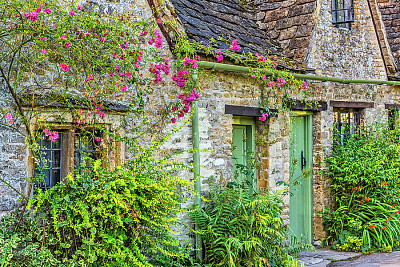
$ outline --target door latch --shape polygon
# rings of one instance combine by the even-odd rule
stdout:
[[[305,168],[306,164],[306,157],[305,159],[304,154],[302,150],[301,153],[301,169],[303,170]]]

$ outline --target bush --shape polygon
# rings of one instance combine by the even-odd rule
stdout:
[[[150,166],[151,159],[144,164],[129,162],[137,167],[124,169],[118,166],[114,171],[107,171],[102,168],[100,160],[95,162],[93,170],[75,177],[68,175],[66,184],[60,184],[46,191],[38,190],[32,201],[36,211],[32,218],[27,215],[17,232],[13,235],[13,227],[17,223],[13,217],[6,217],[2,219],[0,242],[4,247],[9,247],[4,251],[0,250],[0,256],[10,262],[12,266],[27,266],[23,264],[29,262],[28,266],[180,266],[189,260],[189,248],[181,246],[179,240],[172,235],[171,227],[178,226],[177,212],[181,211],[179,206],[184,200],[177,188],[187,188],[189,183],[172,175],[174,168],[169,171],[160,172],[161,164],[156,161],[152,162],[160,166],[152,166],[147,171],[139,166]],[[39,265],[34,264],[40,259]]]
[[[331,156],[326,159],[330,167],[331,187],[335,199],[335,206],[333,211],[325,210],[325,221],[326,227],[335,248],[348,251],[356,251],[387,250],[399,245],[400,237],[400,223],[398,219],[400,211],[399,207],[400,193],[398,189],[400,185],[400,160],[399,156],[400,150],[400,129],[389,130],[382,129],[371,129],[360,136],[355,136],[346,141],[345,144],[336,146]]]
[[[287,238],[287,230],[281,217],[281,212],[283,208],[283,204],[279,196],[269,191],[265,191],[249,196],[247,189],[239,186],[222,186],[215,183],[211,183],[209,201],[205,203],[203,208],[197,208],[192,215],[193,222],[199,226],[198,232],[203,240],[205,257],[204,264],[211,266],[286,266],[292,261],[285,248],[285,242]]]

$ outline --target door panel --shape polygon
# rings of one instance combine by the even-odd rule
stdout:
[[[233,125],[233,148],[232,155],[233,167],[232,171],[234,176],[238,178],[238,180],[244,181],[245,179],[243,173],[240,173],[237,164],[243,165],[247,165],[247,138],[248,140],[247,135],[246,126],[238,125]]]
[[[312,242],[312,175],[311,171],[312,165],[312,115],[306,115],[304,116],[294,116],[290,117],[290,202],[290,213],[289,217],[290,221],[290,227],[297,238],[299,242],[302,236],[306,242]]]

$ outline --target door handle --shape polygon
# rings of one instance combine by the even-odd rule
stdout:
[[[306,165],[306,157],[305,159],[304,154],[302,150],[301,152],[301,169],[303,170]]]

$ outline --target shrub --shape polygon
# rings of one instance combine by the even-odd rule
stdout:
[[[68,175],[66,183],[58,185],[46,191],[38,190],[32,202],[37,213],[32,217],[26,216],[17,232],[12,232],[17,220],[13,217],[3,217],[0,232],[0,242],[6,249],[0,250],[0,256],[10,262],[12,266],[25,266],[23,262],[29,262],[29,266],[169,266],[181,266],[188,261],[190,249],[181,245],[178,239],[172,235],[172,227],[180,226],[176,215],[181,210],[180,205],[184,200],[178,188],[187,188],[189,183],[171,174],[178,169],[173,167],[160,173],[163,164],[155,159],[142,159],[138,162],[130,162],[130,168],[117,167],[113,172],[102,169],[100,160],[95,162],[93,170],[75,177]]]
[[[287,266],[291,260],[285,249],[285,242],[287,234],[287,230],[281,217],[281,212],[283,208],[283,204],[279,196],[269,191],[265,191],[249,196],[247,189],[239,186],[233,186],[233,183],[228,186],[223,186],[212,182],[210,185],[210,192],[209,201],[205,203],[203,208],[197,208],[192,214],[192,218],[194,222],[199,228],[198,233],[203,240],[205,257],[204,264],[213,266]]]
[[[400,211],[399,207],[400,193],[398,189],[400,185],[400,160],[398,156],[400,152],[400,129],[391,130],[371,128],[360,136],[354,136],[341,145],[336,146],[331,156],[326,159],[330,167],[331,187],[335,199],[334,211],[326,210],[324,219],[329,236],[335,247],[340,250],[355,251],[385,250],[399,245],[400,237],[400,223],[398,219]]]

